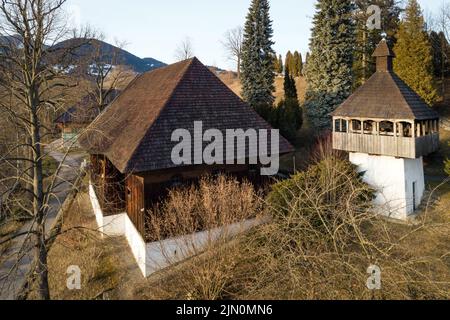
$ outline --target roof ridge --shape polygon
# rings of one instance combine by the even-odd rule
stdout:
[[[179,64],[186,63],[183,70],[182,70],[178,79],[173,87],[173,89],[160,109],[157,114],[153,121],[149,123],[145,130],[145,134],[143,136],[141,141],[137,144],[135,148],[131,153],[131,155],[128,160],[124,170],[129,172],[129,164],[133,159],[142,143],[142,140],[144,140],[148,133],[149,134],[150,130],[160,117],[162,112],[167,106],[173,97],[175,93],[177,88],[180,84],[195,60],[196,60],[196,57],[195,57],[164,67],[165,68]]]

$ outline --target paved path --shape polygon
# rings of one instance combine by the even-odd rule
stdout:
[[[9,257],[0,266],[0,300],[14,300],[25,283],[27,275],[31,267],[33,253],[30,248],[30,240],[25,236],[17,237],[4,256]],[[61,207],[72,188],[72,183],[76,180],[83,157],[82,153],[76,155],[69,155],[65,160],[60,172],[57,184],[58,184],[54,191],[55,196],[50,199],[48,214],[45,224],[47,232],[50,232],[54,225]],[[46,152],[57,161],[60,162],[64,160],[64,152],[58,149],[62,143],[58,140],[46,147]],[[29,231],[32,226],[32,220],[23,226],[18,232],[18,234]]]

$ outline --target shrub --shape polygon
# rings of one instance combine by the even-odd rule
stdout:
[[[156,207],[147,214],[147,241],[157,241],[184,235],[188,235],[193,233],[212,229],[233,224],[247,219],[256,217],[262,210],[262,204],[258,194],[250,183],[245,181],[241,183],[234,178],[224,176],[212,177],[208,176],[201,179],[198,185],[193,185],[190,187],[172,190],[165,201],[160,205]]]
[[[274,220],[289,234],[297,232],[303,233],[307,230],[311,231],[308,237],[299,239],[301,241],[317,241],[328,240],[344,242],[350,234],[354,222],[365,218],[372,205],[373,191],[362,180],[355,167],[348,161],[330,157],[311,167],[307,171],[296,174],[290,179],[279,183],[273,186],[273,190],[268,197],[268,202],[272,209]],[[338,230],[334,230],[337,225],[342,227]]]

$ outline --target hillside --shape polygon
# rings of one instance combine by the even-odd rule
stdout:
[[[88,57],[94,55],[96,50],[103,52],[103,62],[108,63],[112,62],[115,64],[129,66],[134,71],[140,73],[146,72],[166,65],[166,64],[153,58],[148,57],[143,59],[136,56],[125,50],[100,40],[92,40],[91,43],[82,45],[76,50],[75,54],[80,57]],[[59,43],[55,46],[56,48],[65,47],[72,47],[85,40],[79,39],[71,39]]]
[[[241,97],[242,89],[241,85],[236,73],[227,71],[228,72],[222,72],[217,76],[235,93]],[[284,78],[278,75],[275,79],[275,94],[276,102],[279,102],[284,96]],[[303,102],[305,98],[306,86],[306,81],[304,77],[299,77],[301,78],[296,78],[297,89],[300,101]]]

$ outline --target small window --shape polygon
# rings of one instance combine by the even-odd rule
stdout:
[[[394,122],[384,121],[380,123],[380,135],[394,135]]]
[[[347,124],[347,120],[342,120],[342,131],[343,133],[347,133],[348,131]]]
[[[341,123],[342,120],[341,119],[337,119],[336,121],[335,119],[335,132],[342,132]]]
[[[398,125],[398,133],[403,137],[411,138],[413,135],[413,131],[412,124],[407,122],[400,122]]]
[[[364,121],[364,133],[367,134],[373,134],[374,130],[374,121],[368,120],[369,121]]]
[[[352,131],[355,133],[361,133],[362,125],[361,121],[357,120],[352,120]]]

